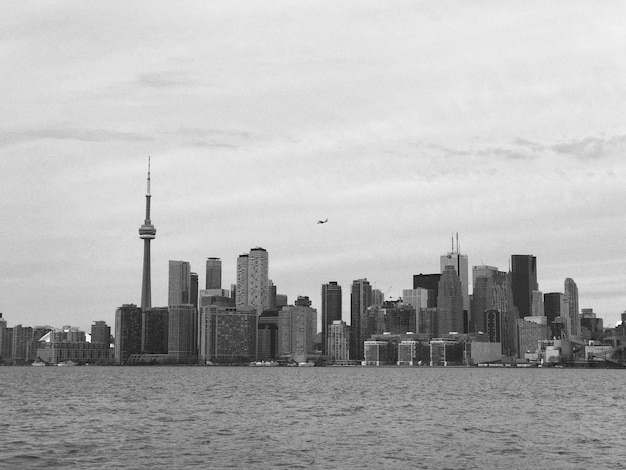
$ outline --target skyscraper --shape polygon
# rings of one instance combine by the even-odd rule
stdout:
[[[321,292],[322,328],[322,350],[324,355],[328,354],[328,336],[329,326],[333,324],[336,321],[341,321],[342,317],[342,293],[341,286],[335,281],[331,281],[327,284],[323,284]]]
[[[296,305],[283,307],[279,313],[279,322],[278,326],[279,342],[279,355],[282,357],[288,356],[297,362],[302,362],[307,360],[308,356],[314,355],[315,351],[314,344],[317,328],[317,313],[316,309],[312,308],[305,302],[296,302]]]
[[[150,191],[150,160],[149,158],[148,167],[146,202],[146,211],[144,223],[139,229],[139,237],[144,240],[143,270],[142,281],[141,304],[141,309],[147,309],[151,308],[151,275],[150,252],[150,241],[156,237],[156,228],[152,225],[150,217],[150,202],[151,198]]]
[[[351,288],[351,315],[350,358],[358,360],[364,357],[364,342],[367,338],[363,337],[365,325],[362,324],[362,319],[366,316],[368,307],[372,306],[372,289],[370,284],[365,277],[364,279],[353,280]]]
[[[248,305],[248,284],[249,262],[249,256],[247,253],[239,255],[237,261],[236,280],[235,299],[237,308],[246,308]]]
[[[168,356],[176,363],[188,363],[195,362],[196,340],[195,334],[196,315],[195,308],[190,304],[182,305],[170,305],[168,309]]]
[[[578,337],[581,333],[579,309],[578,292],[577,285],[573,279],[567,277],[564,284],[564,292],[569,308],[568,312],[570,320],[571,334]]]
[[[461,290],[463,301],[463,310],[467,312],[470,310],[468,270],[468,256],[459,252],[458,249],[458,241],[457,244],[457,250],[440,256],[440,263],[441,273],[443,274],[446,266],[453,266],[461,282]]]
[[[512,255],[511,260],[512,283],[513,301],[514,305],[518,308],[520,318],[526,317],[532,315],[532,292],[538,290],[537,273],[537,264],[536,257],[532,255]]]
[[[116,310],[115,319],[115,347],[114,351],[115,359],[115,363],[122,365],[126,363],[131,354],[141,354],[142,318],[142,310],[133,304],[124,304]]]
[[[177,305],[192,304],[191,297],[191,274],[189,262],[170,260],[169,265],[168,301],[168,306]]]
[[[109,345],[111,337],[111,328],[107,325],[105,321],[95,321],[91,328],[91,343],[98,343],[105,344]]]
[[[463,306],[463,298],[460,279],[453,265],[446,265],[439,282],[437,304],[438,336],[444,336],[451,332],[461,333],[464,331]]]
[[[238,257],[237,264],[237,278],[236,301],[237,308],[254,307],[259,314],[264,310],[270,308],[270,293],[268,271],[268,254],[266,250],[259,247],[255,247],[247,254],[243,254]]]
[[[221,281],[222,267],[221,258],[209,257],[206,261],[206,290],[213,289],[221,289]]]

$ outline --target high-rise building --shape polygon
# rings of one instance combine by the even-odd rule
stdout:
[[[315,354],[314,340],[317,332],[317,310],[301,303],[301,305],[287,306],[282,308],[279,313],[279,324],[278,328],[279,336],[279,355],[282,357],[288,357],[297,362],[302,362],[307,360],[307,358]]]
[[[270,310],[265,310],[258,318],[257,356],[258,361],[269,361],[277,359],[279,350],[278,343],[279,339],[278,332],[279,314],[278,310],[272,309]]]
[[[331,281],[328,283],[322,285],[321,292],[322,328],[322,351],[324,355],[328,355],[328,328],[336,321],[341,321],[342,317],[342,293],[341,286],[335,281]]]
[[[110,344],[111,336],[111,328],[107,325],[105,321],[95,321],[91,328],[91,343]]]
[[[125,304],[116,309],[115,320],[115,343],[114,353],[115,363],[121,365],[125,364],[131,354],[141,354],[142,318],[142,310],[133,304]]]
[[[570,278],[566,278],[564,285],[564,294],[568,303],[569,308],[568,315],[570,319],[571,333],[574,336],[580,336],[581,332],[580,323],[580,318],[578,294],[578,289],[574,280]]]
[[[264,248],[257,247],[252,249],[249,254],[248,287],[248,299],[249,305],[256,308],[259,314],[264,310],[269,308],[270,304],[269,292],[268,261],[268,253]]]
[[[367,312],[368,307],[372,306],[372,289],[370,284],[365,278],[353,281],[351,288],[351,311],[350,358],[356,360],[363,359],[364,349],[364,342],[367,338],[363,337],[365,325],[362,325],[362,318]]]
[[[538,290],[537,273],[537,264],[536,257],[532,255],[511,255],[511,262],[513,302],[518,309],[520,318],[528,316],[532,316],[532,292]]]
[[[445,255],[440,255],[440,267],[442,275],[443,275],[446,266],[452,266],[455,270],[459,278],[461,285],[461,290],[463,302],[463,310],[468,313],[470,309],[468,270],[468,256],[459,252],[458,247],[458,241],[457,243],[457,249],[450,252]]]
[[[257,247],[250,250],[249,254],[243,254],[238,257],[237,266],[237,277],[236,304],[238,308],[254,307],[258,313],[270,308],[270,286],[268,274],[268,253],[264,248]]]
[[[2,361],[8,359],[9,356],[7,336],[7,323],[6,319],[2,318],[2,314],[0,311],[0,365]]]
[[[436,307],[436,302],[438,295],[438,290],[439,282],[441,278],[441,274],[438,273],[434,274],[420,274],[413,276],[413,289],[421,288],[426,289],[433,291],[432,299],[432,303],[429,303],[428,308],[432,308]]]
[[[169,314],[169,307],[157,307],[149,309],[143,310],[142,315],[142,345],[141,349],[143,354],[168,354],[168,348]]]
[[[183,364],[196,362],[197,358],[195,357],[196,345],[196,338],[194,334],[195,329],[196,317],[195,309],[192,304],[184,304],[180,305],[170,305],[168,311],[168,357],[175,363]]]
[[[475,332],[486,332],[485,313],[489,310],[497,309],[502,312],[503,311],[502,304],[506,302],[506,290],[505,286],[508,277],[507,273],[499,271],[496,267],[476,266],[473,270],[473,293],[471,307],[470,331]]]
[[[534,290],[536,291],[532,291],[532,295],[531,316],[544,316],[545,314],[543,298],[543,293],[540,291]]]
[[[199,359],[202,364],[210,363],[221,364],[246,364],[256,359],[257,343],[258,316],[254,308],[240,309],[213,304],[200,307],[199,336]]]
[[[191,297],[191,274],[189,262],[170,260],[169,263],[168,301],[168,306],[177,305],[193,304]]]
[[[237,308],[246,308],[248,305],[248,288],[249,266],[249,254],[242,254],[238,256],[236,274],[237,278],[236,281],[236,289],[234,289]]]
[[[326,342],[327,354],[332,361],[346,361],[350,359],[349,353],[350,337],[350,329],[344,321],[338,320],[334,320],[328,327],[328,337]]]
[[[547,317],[548,325],[552,324],[557,317],[561,317],[568,316],[569,312],[569,308],[566,301],[564,294],[557,292],[544,294],[544,306],[545,316]]]
[[[151,240],[155,238],[156,234],[156,228],[152,225],[150,217],[150,202],[151,198],[150,189],[150,160],[149,158],[148,167],[146,202],[146,211],[144,223],[139,229],[139,236],[144,242],[143,269],[142,280],[141,303],[141,308],[146,309],[151,308],[151,279],[150,244]]]
[[[451,265],[446,265],[439,281],[437,304],[438,336],[444,336],[451,332],[464,333],[463,297],[460,280],[455,268]]]
[[[206,261],[206,290],[213,289],[222,289],[222,282],[221,278],[222,274],[222,263],[220,258],[213,257],[209,257]]]

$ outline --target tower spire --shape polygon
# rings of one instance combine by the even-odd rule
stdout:
[[[156,237],[156,230],[152,224],[150,218],[150,201],[151,197],[150,190],[150,184],[151,180],[150,173],[150,156],[148,162],[147,186],[146,201],[146,211],[144,223],[139,229],[139,236],[144,242],[144,251],[143,266],[142,281],[141,304],[142,311],[143,310],[151,308],[151,274],[150,251],[150,241]]]

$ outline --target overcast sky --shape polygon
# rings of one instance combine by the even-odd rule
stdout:
[[[438,272],[440,256],[450,250],[450,234],[459,231],[460,247],[472,266],[484,263],[507,271],[511,254],[537,255],[539,287],[543,292],[563,292],[564,279],[571,276],[578,285],[581,308],[591,308],[612,325],[626,308],[625,190],[626,164],[626,7],[623,2],[375,1],[247,1],[219,2],[3,2],[0,18],[0,311],[9,324],[89,327],[93,321],[104,320],[113,327],[116,306],[140,302],[143,245],[136,232],[143,222],[148,154],[152,157],[152,220],[158,232],[152,244],[152,303],[166,306],[168,259],[188,260],[204,285],[206,256],[222,258],[224,288],[235,282],[236,257],[258,245],[269,251],[270,277],[292,303],[298,295],[308,295],[320,312],[320,285],[334,279],[344,287],[344,319],[348,320],[350,282],[363,277],[393,298],[412,285],[412,274]]]

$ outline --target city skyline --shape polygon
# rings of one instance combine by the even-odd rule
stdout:
[[[222,289],[236,283],[236,256],[253,247],[262,246],[269,252],[269,277],[292,305],[298,295],[308,296],[320,314],[320,286],[334,280],[343,288],[343,320],[350,322],[348,289],[355,279],[367,278],[373,287],[395,298],[411,287],[413,274],[439,272],[439,258],[449,250],[449,234],[459,232],[461,253],[468,255],[469,267],[486,264],[508,272],[511,254],[535,255],[539,291],[563,293],[565,278],[576,280],[580,308],[591,308],[613,326],[626,308],[626,255],[621,242],[623,183],[626,173],[626,119],[622,111],[626,70],[617,57],[626,43],[620,20],[626,11],[623,5],[568,4],[568,10],[536,2],[522,5],[371,3],[292,5],[279,2],[269,7],[247,3],[174,10],[157,1],[151,9],[130,4],[133,14],[121,17],[113,7],[88,5],[11,6],[15,13],[1,19],[6,63],[2,82],[10,92],[0,114],[0,196],[3,200],[0,239],[0,310],[10,325],[74,325],[86,330],[98,319],[114,325],[115,308],[128,303],[141,304],[142,248],[136,228],[145,218],[146,162],[151,154],[150,220],[160,233],[151,243],[152,306],[167,306],[168,260],[187,260],[203,286],[206,258],[222,259]]]

